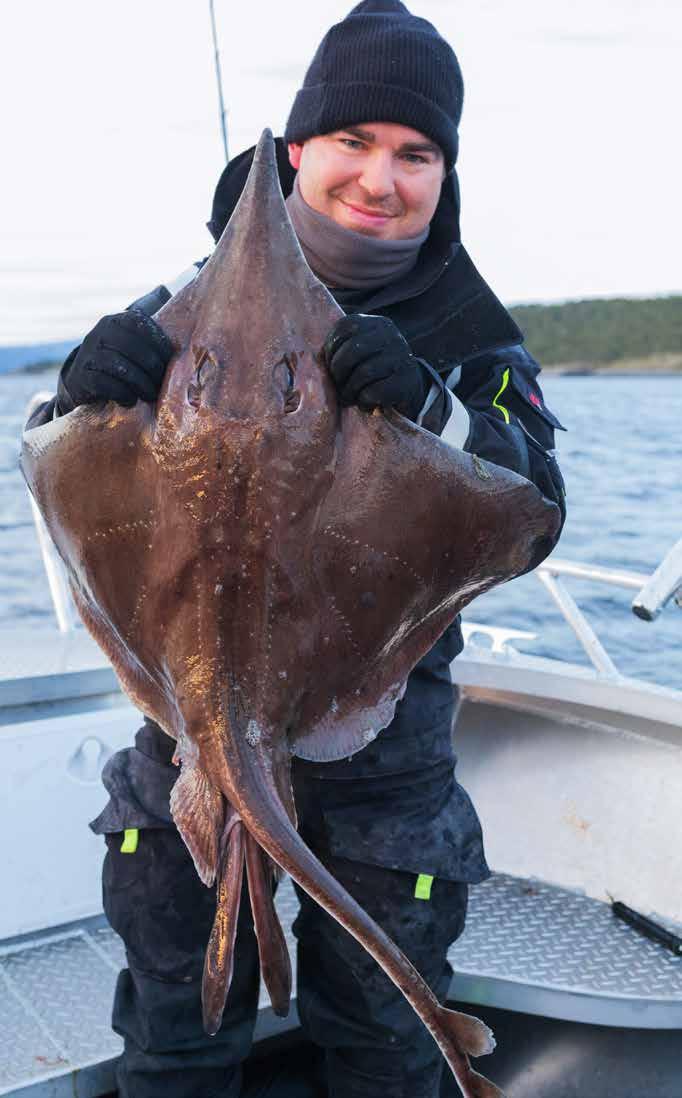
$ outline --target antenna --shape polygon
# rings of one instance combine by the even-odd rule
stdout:
[[[214,8],[214,0],[209,0],[209,4],[214,48],[214,52],[219,101],[221,130],[226,164],[229,163],[228,144],[226,124],[226,112],[224,103],[220,62]]]

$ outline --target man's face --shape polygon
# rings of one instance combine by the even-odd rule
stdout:
[[[430,223],[438,203],[445,172],[442,151],[435,143],[416,130],[395,123],[365,123],[311,139],[302,144],[289,144],[289,158],[298,175],[301,194],[307,204],[345,228],[388,241],[418,236]]]

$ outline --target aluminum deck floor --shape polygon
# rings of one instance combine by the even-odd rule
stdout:
[[[472,888],[466,932],[449,953],[455,972],[450,994],[453,1000],[602,1025],[682,1030],[682,960],[613,918],[608,907],[584,896],[543,884],[497,875],[483,885]],[[36,934],[0,945],[0,1094],[31,1098],[95,1098],[114,1087],[113,1062],[122,1044],[110,1028],[111,1003],[117,972],[125,963],[123,946],[101,915],[50,933]],[[292,1029],[299,1023],[294,1005],[288,1019],[276,1019],[262,991],[255,1039]],[[298,904],[289,880],[278,891],[277,906],[294,962],[296,957],[291,928]]]

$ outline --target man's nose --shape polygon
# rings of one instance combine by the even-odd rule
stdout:
[[[394,193],[395,187],[392,156],[389,152],[383,152],[376,150],[367,158],[358,181],[367,192],[375,198],[385,197]]]

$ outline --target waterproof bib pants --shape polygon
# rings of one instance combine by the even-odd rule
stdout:
[[[108,762],[104,777],[111,799],[92,829],[105,834],[108,849],[103,874],[104,907],[109,921],[125,942],[128,966],[120,973],[115,995],[112,1026],[124,1038],[124,1052],[117,1069],[120,1098],[238,1098],[241,1091],[241,1066],[250,1051],[258,1001],[259,965],[247,891],[243,894],[237,934],[233,979],[220,1032],[211,1039],[204,1034],[201,1017],[201,979],[204,954],[215,910],[215,891],[200,883],[190,857],[168,813],[167,797],[179,771],[171,762],[174,743],[149,720],[136,736],[136,747],[118,753]],[[441,640],[412,674],[392,725],[352,759],[319,765],[294,759],[292,775],[301,835],[320,860],[405,952],[441,1001],[446,997],[452,973],[446,951],[464,928],[468,883],[488,876],[478,820],[467,794],[455,781],[451,734],[454,692],[449,680],[448,646]],[[293,928],[297,941],[297,1005],[307,1037],[324,1050],[330,1098],[437,1098],[443,1066],[442,1055],[416,1013],[362,946],[298,887],[301,907]],[[122,852],[124,828],[140,826],[136,852]],[[419,877],[432,879],[428,899],[414,895]]]

